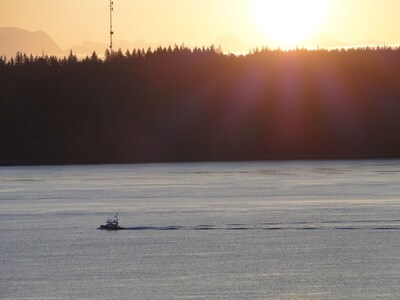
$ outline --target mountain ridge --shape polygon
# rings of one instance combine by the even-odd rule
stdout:
[[[69,47],[65,50],[61,49],[55,41],[49,34],[42,30],[30,31],[16,27],[0,27],[0,56],[5,56],[8,58],[15,57],[16,53],[19,52],[29,55],[47,55],[66,56],[71,51],[79,57],[90,56],[94,51],[101,56],[108,48],[108,44],[104,42],[84,41],[80,44]],[[340,40],[330,33],[316,33],[307,40],[299,44],[307,47],[318,48],[326,48],[368,46],[386,45],[384,42],[372,39],[363,40],[356,43],[348,43]],[[241,39],[232,33],[220,36],[213,40],[211,44],[218,47],[221,46],[222,50],[227,53],[248,53],[249,50],[258,46],[253,43],[250,43]],[[126,40],[116,40],[114,43],[116,49],[128,50],[137,49],[143,49],[173,46],[182,44],[169,41],[150,42],[143,39],[138,39],[133,42]]]
[[[64,52],[58,45],[50,35],[45,32],[40,30],[36,31],[30,31],[16,27],[0,27],[0,55],[4,55],[7,57],[14,57],[17,52],[35,55],[42,55],[43,53],[51,55],[61,55],[65,54]]]

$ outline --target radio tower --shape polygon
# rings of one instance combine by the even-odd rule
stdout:
[[[113,43],[113,33],[114,35],[112,24],[112,19],[113,5],[113,3],[114,5],[113,0],[110,0],[110,46],[109,46],[112,53]]]

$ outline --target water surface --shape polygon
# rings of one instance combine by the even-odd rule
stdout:
[[[381,161],[345,161],[155,164],[131,165],[17,167],[0,167],[0,299],[288,299],[400,299],[400,160]],[[117,210],[121,221],[128,230],[116,232],[102,231],[95,229]]]

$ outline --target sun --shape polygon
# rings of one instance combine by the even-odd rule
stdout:
[[[298,46],[302,42],[310,37],[314,33],[318,31],[326,16],[328,8],[328,0],[252,0],[253,17],[257,27],[263,32],[268,42],[272,43],[280,47],[289,48]]]

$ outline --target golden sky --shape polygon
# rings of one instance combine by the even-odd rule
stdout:
[[[311,33],[330,33],[342,42],[353,43],[368,39],[374,39],[389,44],[400,43],[400,0],[316,0],[246,0],[114,0],[114,18],[115,40],[125,40],[134,41],[140,38],[150,42],[168,41],[179,44],[194,45],[209,45],[218,38],[231,33],[243,41],[253,44],[276,47],[285,42],[300,43],[299,39],[308,38]],[[0,27],[19,27],[30,31],[41,30],[47,32],[63,49],[80,44],[84,41],[108,42],[109,0],[0,0]],[[318,2],[324,3],[323,7],[312,9]],[[284,6],[277,6],[281,1],[286,2]],[[312,20],[306,29],[304,24]],[[277,37],[286,36],[282,40]]]

